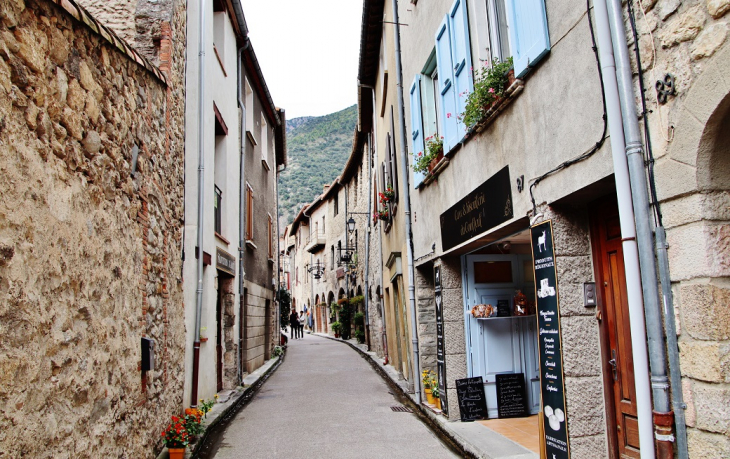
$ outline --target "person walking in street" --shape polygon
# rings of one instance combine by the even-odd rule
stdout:
[[[299,324],[298,317],[295,309],[293,308],[292,307],[291,313],[289,317],[290,327],[290,331],[291,339],[297,339]]]
[[[306,317],[303,311],[300,311],[298,320],[299,322],[299,330],[300,338],[303,338],[303,335],[306,322]]]

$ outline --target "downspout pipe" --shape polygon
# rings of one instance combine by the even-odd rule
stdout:
[[[606,0],[616,62],[616,70],[626,144],[626,148],[636,223],[641,275],[645,307],[644,311],[646,320],[654,411],[655,434],[659,456],[663,458],[672,458],[674,438],[672,434],[673,414],[670,407],[669,390],[669,382],[666,369],[667,356],[664,341],[664,334],[657,282],[657,272],[655,262],[653,224],[649,207],[650,203],[644,165],[644,152],[635,104],[632,75],[621,0]]]
[[[420,379],[419,344],[417,330],[417,322],[414,281],[415,277],[413,258],[412,228],[409,177],[408,168],[408,160],[405,137],[406,128],[405,124],[402,71],[400,40],[400,30],[397,0],[392,0],[393,18],[395,30],[395,45],[398,115],[400,124],[399,140],[401,163],[401,187],[404,191],[404,209],[406,229],[406,236],[408,275],[408,285],[410,309],[413,362],[412,372],[415,400],[417,405],[421,405],[421,383]]]
[[[372,169],[370,166],[371,136],[368,132],[367,141],[367,146],[366,150],[367,156],[367,160],[365,163],[368,168],[368,205],[366,213],[367,213],[367,226],[365,242],[365,290],[364,294],[365,312],[365,329],[367,350],[371,351],[370,325],[369,318],[369,301],[370,297],[369,293],[370,287],[369,271],[370,267],[369,262],[369,256],[371,229],[372,220],[370,215],[370,211],[372,198],[372,176],[371,178]]]
[[[613,51],[606,5],[602,0],[593,3],[596,23],[596,32],[603,79],[610,136],[621,231],[630,324],[639,435],[640,445],[653,445],[653,432],[649,368],[647,355],[644,308],[640,278],[640,267],[634,222],[635,220],[627,160],[625,153],[625,142]],[[654,458],[654,447],[641,449],[642,458]]]
[[[204,236],[204,209],[205,185],[204,178],[205,164],[204,151],[205,139],[204,135],[205,121],[204,111],[205,103],[205,50],[206,0],[199,0],[198,47],[198,133],[198,184],[197,227],[197,245],[198,249],[197,268],[196,310],[193,351],[193,366],[191,400],[190,407],[197,407],[198,399],[198,383],[200,356],[200,334],[203,298]]]
[[[239,302],[244,303],[244,266],[245,240],[245,154],[246,108],[242,99],[242,90],[243,70],[242,65],[243,53],[250,47],[250,41],[246,35],[244,46],[238,49],[237,70],[237,98],[238,104],[241,114],[241,118],[239,123],[240,129],[240,173],[239,196],[239,245],[238,249],[239,253],[239,286],[238,290],[239,296]],[[239,329],[239,340],[237,348],[237,371],[238,381],[241,385],[243,374],[241,360],[241,350],[243,343],[242,337],[243,333]],[[244,327],[243,316],[239,317],[239,328]],[[242,311],[242,304],[239,304],[239,311]]]

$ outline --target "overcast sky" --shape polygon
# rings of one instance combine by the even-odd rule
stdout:
[[[304,116],[320,116],[341,110],[357,102],[357,70],[359,58],[359,44],[362,13],[362,0],[241,0],[253,47],[275,104],[286,110],[286,119]]]

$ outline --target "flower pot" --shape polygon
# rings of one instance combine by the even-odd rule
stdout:
[[[335,338],[340,338],[340,334],[339,333],[335,333]]]
[[[431,160],[428,166],[428,170],[429,174],[431,174],[433,170],[444,157],[443,148],[441,148],[438,153],[436,157]]]
[[[428,388],[423,390],[425,390],[425,392],[428,405],[429,404],[433,405],[435,404],[435,400],[432,394],[432,389]]]
[[[169,458],[172,459],[184,459],[185,457],[185,448],[168,448]]]
[[[436,408],[440,410],[441,409],[441,405],[440,398],[434,398],[435,402]]]

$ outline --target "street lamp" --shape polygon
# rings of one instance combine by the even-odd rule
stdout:
[[[313,264],[314,265],[307,264],[306,263],[305,268],[308,272],[313,274],[314,279],[318,280],[321,279],[325,269],[325,265],[323,264],[318,260],[317,263]]]
[[[350,234],[351,234],[354,232],[355,228],[355,221],[353,217],[351,215],[349,219],[347,222],[347,229]]]

